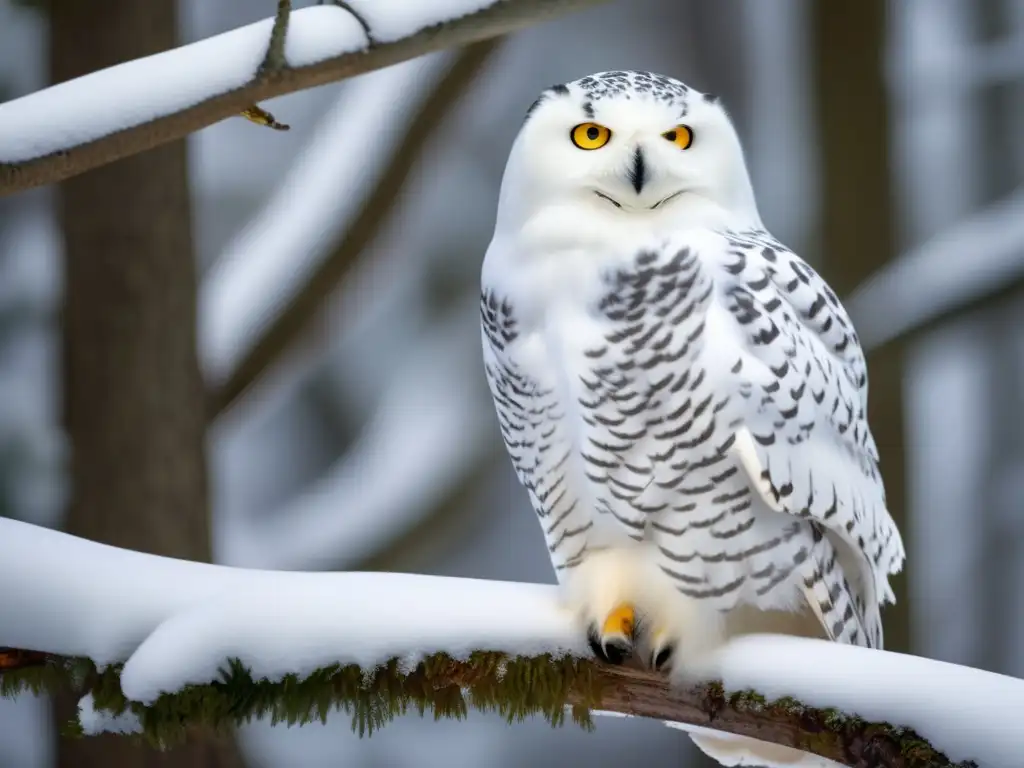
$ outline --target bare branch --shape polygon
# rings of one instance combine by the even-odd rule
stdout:
[[[369,672],[354,666],[323,668],[302,679],[291,677],[279,682],[255,680],[237,660],[227,663],[219,681],[206,685],[192,685],[174,694],[164,694],[149,706],[127,701],[119,691],[119,665],[100,671],[86,660],[9,650],[0,656],[24,658],[24,665],[0,667],[0,692],[10,695],[20,689],[66,687],[92,695],[94,707],[111,715],[134,714],[144,737],[164,746],[196,735],[196,727],[220,728],[263,715],[300,724],[325,717],[329,710],[345,709],[353,714],[353,728],[371,733],[410,707],[448,717],[462,717],[470,707],[484,711],[498,711],[512,721],[537,714],[561,725],[568,709],[574,721],[588,728],[593,711],[610,712],[699,726],[809,752],[845,765],[878,768],[968,768],[973,762],[955,763],[913,731],[881,722],[869,722],[834,710],[808,707],[791,698],[769,700],[754,691],[726,692],[718,682],[685,689],[670,686],[664,676],[633,666],[610,666],[586,659],[553,656],[511,657],[496,652],[478,651],[462,661],[441,653],[429,656],[411,671],[404,671],[397,658]],[[74,674],[85,684],[74,685]]]
[[[457,19],[445,21],[393,42],[370,44],[361,50],[343,53],[303,66],[285,66],[272,74],[263,71],[246,84],[212,93],[195,104],[154,118],[132,117],[129,125],[101,137],[62,147],[43,156],[0,162],[0,195],[58,181],[94,168],[175,140],[239,113],[255,104],[280,95],[328,83],[387,66],[437,50],[459,46],[509,33],[575,9],[597,4],[603,0],[496,0],[489,6]],[[81,122],[81,103],[68,104],[61,114],[50,114],[48,119],[59,124],[75,125]],[[16,110],[19,100],[0,106],[4,110]],[[157,57],[179,53],[171,51],[145,60],[151,67]],[[52,89],[25,97],[31,99]],[[68,82],[53,88],[68,88]]]
[[[488,40],[465,48],[439,82],[434,91],[409,123],[410,128],[395,151],[373,190],[369,194],[342,239],[296,291],[294,298],[264,331],[222,385],[210,395],[209,412],[211,419],[230,408],[261,375],[273,365],[300,335],[376,235],[392,210],[398,191],[447,114],[473,81],[477,74],[498,48],[499,40]]]
[[[371,44],[377,44],[370,26],[364,17],[345,0],[327,0],[332,4],[343,8],[351,14],[359,23]],[[323,4],[324,0],[320,0],[319,4]]]
[[[267,79],[286,68],[285,46],[291,11],[291,0],[278,0],[277,9],[266,54],[257,72],[257,79]]]

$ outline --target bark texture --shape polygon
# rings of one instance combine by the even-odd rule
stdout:
[[[65,302],[63,319],[64,417],[72,447],[72,495],[66,526],[70,533],[117,546],[195,560],[210,560],[205,449],[205,400],[196,351],[196,284],[185,142],[177,141],[68,180],[57,189],[57,202],[65,249]],[[164,50],[177,44],[177,0],[108,0],[99,4],[68,0],[51,0],[51,79],[56,83],[107,66]],[[123,739],[104,737],[89,741],[61,739],[58,751],[58,765],[70,768],[153,766],[225,766],[241,764],[230,744],[199,742],[164,754]],[[56,711],[62,722],[73,716],[75,700],[58,696]]]
[[[146,738],[172,743],[194,740],[210,728],[260,715],[291,724],[309,723],[340,707],[351,713],[354,727],[361,734],[372,733],[407,711],[433,712],[437,717],[464,718],[470,708],[499,713],[513,723],[529,716],[541,716],[556,726],[570,719],[584,726],[592,725],[591,712],[599,710],[712,728],[812,753],[855,768],[979,768],[975,761],[954,762],[914,730],[884,722],[871,722],[835,709],[809,707],[792,698],[769,699],[754,691],[726,691],[718,682],[687,689],[669,685],[665,676],[641,668],[634,663],[616,667],[588,660],[547,655],[512,658],[497,652],[477,651],[460,661],[441,653],[428,656],[412,671],[395,659],[372,670],[337,665],[283,681],[254,680],[241,663],[230,663],[223,678],[213,684],[194,686],[185,694],[164,694],[150,708],[124,701],[118,682],[119,664],[100,672],[93,666],[82,674],[100,709],[119,712],[131,709],[139,719]],[[0,671],[0,691],[67,684],[68,669],[83,662],[48,656],[42,667],[29,665],[16,670]]]

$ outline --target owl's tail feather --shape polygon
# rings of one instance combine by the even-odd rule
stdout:
[[[819,531],[817,540],[810,556],[807,560],[804,576],[804,595],[812,611],[821,623],[828,638],[836,642],[869,647],[882,647],[880,614],[872,594],[866,597],[853,587],[845,575],[851,566],[840,561],[842,554],[836,547],[830,537]]]
[[[832,641],[877,648],[881,643],[880,616],[873,595],[856,591],[860,584],[856,579],[852,587],[844,573],[857,573],[858,564],[850,559],[852,554],[844,551],[821,528],[815,530],[815,543],[805,563],[804,578],[804,595],[810,611],[823,629],[826,637]],[[691,725],[671,724],[688,732],[695,745],[703,752],[721,765],[754,768],[841,768],[839,763],[793,748]],[[796,613],[784,615],[783,623],[777,626],[766,624],[768,613],[755,611],[754,617],[736,614],[736,622],[747,631],[780,631],[788,634],[815,635],[813,620],[804,613],[802,621]],[[772,619],[778,625],[779,618],[771,613]]]

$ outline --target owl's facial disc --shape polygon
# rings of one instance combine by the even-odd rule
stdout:
[[[541,212],[571,208],[585,215],[655,217],[661,222],[731,220],[756,223],[759,219],[738,136],[726,112],[713,96],[706,95],[670,78],[646,72],[619,71],[600,73],[545,90],[530,110],[512,151],[502,193],[503,221],[523,221]]]
[[[566,115],[549,115],[563,122],[567,118],[584,118],[567,131],[571,149],[565,149],[571,156],[558,166],[563,169],[568,183],[584,190],[607,204],[625,212],[642,212],[658,210],[681,197],[694,185],[692,170],[684,156],[694,144],[695,130],[683,121],[687,110],[676,101],[668,102],[645,98],[640,93],[627,96],[607,97],[597,103],[585,101],[577,106],[570,97],[559,111]]]

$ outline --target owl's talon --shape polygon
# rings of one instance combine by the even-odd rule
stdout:
[[[651,669],[655,671],[663,671],[670,663],[674,654],[674,646],[669,640],[667,634],[663,631],[656,631],[653,635],[649,660]]]
[[[632,644],[629,639],[621,636],[602,637],[593,626],[588,634],[589,645],[597,658],[606,663],[614,665],[621,665],[632,653]]]
[[[613,609],[605,618],[599,631],[596,625],[592,625],[588,633],[589,644],[597,657],[610,664],[622,664],[633,652],[633,638],[636,626],[636,616],[634,608],[628,604],[622,604]]]
[[[663,671],[667,666],[671,660],[673,655],[673,649],[671,645],[667,645],[652,652],[651,666],[654,671]]]

